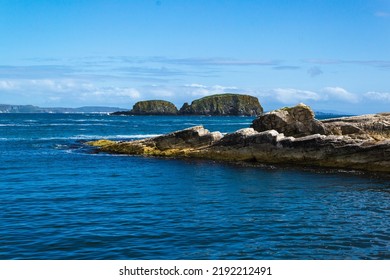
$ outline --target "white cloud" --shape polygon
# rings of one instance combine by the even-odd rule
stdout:
[[[276,89],[271,90],[271,95],[272,97],[273,95],[276,100],[285,104],[293,104],[303,102],[312,101],[316,101],[321,99],[321,97],[318,93],[311,91],[303,90],[288,88],[278,88]]]
[[[2,80],[1,82],[0,80],[0,91],[5,91],[14,90],[16,87],[15,83],[11,81],[6,80]]]
[[[13,99],[18,98],[23,103],[28,102],[37,105],[44,103],[53,104],[57,106],[61,106],[64,104],[85,104],[89,105],[94,104],[119,104],[127,104],[134,100],[138,99],[142,96],[137,89],[130,87],[99,86],[92,83],[78,80],[68,79],[60,79],[56,80],[52,79],[32,79],[30,80],[22,79],[20,80],[0,80],[0,93],[6,93],[8,96],[12,95]]]
[[[96,87],[89,91],[87,91],[83,92],[83,96],[88,97],[126,97],[130,98],[135,99],[140,97],[140,93],[136,89],[123,87],[124,88],[116,87],[106,87],[98,88]]]
[[[193,88],[207,88],[207,86],[195,83],[191,83],[193,84],[188,84],[184,85],[184,87]]]
[[[365,97],[372,100],[384,102],[389,102],[390,104],[390,93],[388,92],[376,92],[372,91],[364,94],[364,98]]]
[[[176,93],[174,88],[159,86],[154,86],[152,87],[147,87],[146,91],[147,90],[151,98],[155,99],[170,98],[175,98]]]
[[[326,87],[321,90],[321,91],[323,94],[323,98],[326,99],[332,99],[344,101],[351,103],[356,103],[360,100],[359,99],[355,94],[351,93],[344,89],[340,87]]]
[[[380,17],[390,17],[390,12],[379,11],[375,13],[375,16]]]
[[[17,79],[11,80],[0,80],[0,91],[15,91],[38,92],[55,92],[59,93],[63,92],[67,92],[75,90],[90,90],[92,85],[88,83],[77,81],[70,79],[57,79],[59,80],[51,79]]]
[[[238,88],[239,87],[231,86],[224,86],[218,85],[208,86],[194,83],[192,84],[187,84],[183,86],[184,89],[187,95],[191,95],[193,97],[202,97],[214,94],[219,94],[229,92],[237,93],[243,91]]]
[[[319,102],[336,101],[341,101],[349,103],[355,103],[359,101],[359,98],[355,94],[351,93],[344,89],[340,87],[326,87],[318,91],[303,90],[299,89],[289,88],[279,88],[273,89],[267,92],[258,92],[256,95],[267,100],[272,101],[276,101],[281,103],[290,105],[292,104],[296,104],[301,102],[306,103],[314,102],[319,103]]]

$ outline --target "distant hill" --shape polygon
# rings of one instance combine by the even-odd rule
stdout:
[[[109,113],[117,111],[124,110],[123,108],[112,107],[96,106],[87,106],[75,108],[69,108],[59,107],[47,108],[30,105],[12,105],[0,104],[0,113]]]

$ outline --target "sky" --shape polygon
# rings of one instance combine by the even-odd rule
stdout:
[[[45,107],[114,106],[130,109],[137,100],[161,99],[170,101],[180,108],[182,104],[208,95],[229,92],[256,96],[266,111],[303,102],[318,111],[332,111],[355,114],[390,112],[390,0],[142,0],[0,0],[0,104],[36,105]]]

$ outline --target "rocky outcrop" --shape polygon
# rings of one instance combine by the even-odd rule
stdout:
[[[294,165],[339,168],[364,170],[390,173],[390,113],[327,120],[320,122],[314,119],[311,110],[306,106],[301,104],[295,107],[276,111],[270,115],[283,116],[279,118],[285,121],[285,128],[281,125],[282,121],[277,120],[274,127],[267,126],[268,130],[257,131],[253,128],[245,128],[223,136],[218,132],[211,132],[199,126],[148,139],[126,142],[117,142],[102,140],[88,143],[104,152],[143,155],[209,159],[227,161],[246,161],[270,164],[290,164]],[[303,130],[301,124],[308,125],[308,130]]]
[[[113,113],[111,114],[114,115],[176,115],[178,114],[178,110],[174,104],[170,102],[162,100],[150,100],[146,101],[142,101],[138,102],[134,105],[132,110],[128,111],[121,111]]]
[[[160,100],[150,100],[137,102],[130,111],[120,111],[112,113],[111,115],[203,115],[226,116],[257,116],[263,113],[263,109],[260,104],[258,99],[255,97],[247,95],[235,94],[220,94],[209,96],[193,101],[191,104],[185,103],[179,111],[171,102]]]
[[[272,129],[276,130],[281,133],[287,136],[304,136],[318,133],[321,134],[326,134],[325,130],[325,126],[319,121],[314,118],[314,114],[310,107],[306,105],[301,103],[294,107],[286,107],[278,110],[272,111],[260,116],[260,117],[253,121],[252,127],[259,132],[266,131]]]
[[[196,126],[190,128],[174,132],[161,136],[140,140],[128,142],[117,142],[106,140],[102,140],[91,142],[89,144],[100,148],[100,150],[107,152],[123,154],[143,155],[164,156],[183,156],[189,151],[204,148],[212,145],[218,141],[224,136],[219,132],[210,132],[202,126]]]
[[[380,114],[375,114],[359,116],[339,118],[324,120],[322,122],[328,134],[339,135],[348,135],[351,137],[356,138],[376,140],[384,140],[390,138],[390,113],[382,113]]]
[[[229,115],[240,116],[257,116],[263,113],[263,109],[260,104],[258,99],[255,97],[247,95],[233,94],[219,94],[217,95],[207,96],[198,100],[194,100],[191,104],[185,103],[180,110],[180,114],[187,115],[202,115],[225,116]]]

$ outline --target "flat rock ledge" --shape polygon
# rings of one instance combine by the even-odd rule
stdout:
[[[314,134],[301,137],[287,136],[273,129],[259,132],[252,128],[245,128],[223,136],[220,132],[210,132],[202,126],[197,126],[156,137],[134,141],[118,142],[107,140],[100,140],[87,143],[100,151],[109,153],[135,155],[206,159],[224,161],[230,161],[255,162],[267,164],[289,164],[314,167],[323,167],[351,169],[380,172],[390,172],[390,139],[382,135],[377,139],[370,136],[364,137],[354,137],[355,134],[361,135],[364,127],[349,123],[348,119],[329,121],[325,127],[329,124],[338,134],[337,122],[347,123],[360,129],[356,131],[351,129],[352,135],[320,134]]]

